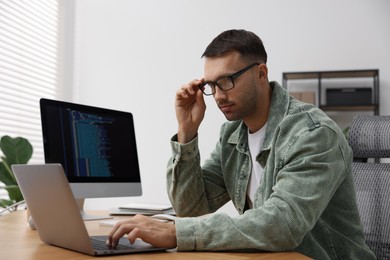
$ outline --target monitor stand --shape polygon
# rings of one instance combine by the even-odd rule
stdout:
[[[84,209],[84,203],[85,199],[83,198],[79,198],[75,200],[80,210],[81,215],[84,221],[96,220],[107,219],[111,219],[112,217],[108,215],[105,216],[89,215],[85,213],[83,207]]]

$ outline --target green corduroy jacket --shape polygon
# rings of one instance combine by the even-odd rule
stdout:
[[[209,159],[201,166],[200,154],[198,148],[198,137],[186,144],[179,144],[175,135],[171,141],[173,153],[167,168],[167,192],[176,212],[181,218],[176,219],[177,247],[179,251],[197,250],[202,251],[234,250],[297,251],[316,259],[375,259],[374,255],[365,243],[356,201],[351,169],[352,153],[347,141],[339,127],[325,113],[315,106],[301,102],[289,96],[288,92],[276,82],[271,82],[272,92],[271,106],[264,143],[255,163],[260,163],[264,170],[260,186],[255,195],[254,208],[246,210],[247,187],[252,167],[247,140],[247,128],[242,121],[227,122],[221,127],[220,138]],[[238,211],[239,216],[230,216],[224,213],[213,213],[231,200]]]

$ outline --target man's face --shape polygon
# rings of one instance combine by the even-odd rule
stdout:
[[[261,107],[261,103],[259,99],[262,93],[259,80],[259,65],[255,65],[247,71],[234,80],[234,88],[226,91],[223,91],[217,87],[214,96],[214,98],[219,108],[229,121],[240,120],[251,120],[251,118],[257,116]],[[204,81],[215,81],[222,78],[222,77],[231,75],[253,63],[244,60],[238,52],[231,52],[219,57],[205,58],[204,75]]]

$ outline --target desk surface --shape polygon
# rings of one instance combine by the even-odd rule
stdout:
[[[41,260],[50,259],[69,259],[73,260],[84,259],[88,259],[92,258],[91,256],[52,246],[46,244],[41,241],[37,232],[30,229],[26,221],[26,211],[17,211],[0,217],[0,259],[22,259],[26,260],[31,259]],[[214,260],[223,259],[286,259],[292,260],[305,259],[310,259],[296,252],[268,253],[242,253],[220,252],[183,252],[170,251],[166,252],[150,253],[102,257],[105,259],[167,259],[171,260],[180,259],[190,260],[195,259],[210,259]],[[101,226],[98,221],[87,221],[86,224],[88,230],[91,235],[107,235],[111,227]]]

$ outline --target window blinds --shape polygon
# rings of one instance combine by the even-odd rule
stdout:
[[[12,137],[21,136],[28,139],[34,148],[33,156],[29,163],[44,163],[39,104],[39,99],[43,97],[48,98],[57,98],[59,91],[60,68],[59,64],[60,29],[60,0],[0,0],[0,136],[8,135]]]

